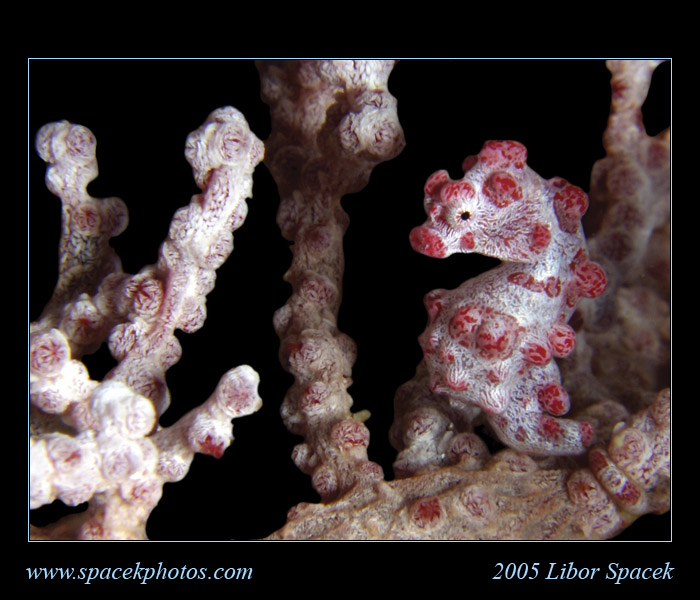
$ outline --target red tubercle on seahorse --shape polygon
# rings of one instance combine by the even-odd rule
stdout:
[[[570,407],[570,402],[568,394],[564,388],[559,383],[551,382],[543,386],[539,389],[538,398],[541,407],[549,413],[549,414],[559,416],[567,413]]]
[[[459,181],[448,181],[443,184],[440,189],[440,198],[443,202],[448,203],[459,197],[462,198],[469,198],[474,196],[474,188],[470,183],[461,180]]]
[[[541,366],[549,363],[552,357],[550,349],[545,345],[534,342],[530,342],[522,346],[521,351],[524,359],[532,364]]]
[[[518,200],[522,199],[523,195],[523,191],[521,187],[513,176],[506,172],[498,171],[487,178],[483,186],[483,193],[496,207],[503,208]]]
[[[549,332],[549,339],[553,355],[559,357],[564,357],[568,355],[573,351],[575,344],[575,333],[573,329],[565,323],[555,324]]]
[[[483,358],[492,359],[496,358],[501,359],[509,357],[513,351],[519,334],[518,321],[513,317],[506,314],[493,312],[493,314],[487,314],[477,331],[475,340],[479,349],[479,353]]]
[[[445,183],[449,181],[449,173],[445,170],[441,170],[432,174],[428,179],[424,187],[424,191],[426,196],[432,196],[436,194]]]
[[[527,157],[527,151],[525,147],[518,142],[512,141],[488,141],[484,145],[478,156],[480,161],[488,167],[512,167],[522,169],[525,165]]]
[[[587,210],[588,206],[588,198],[581,188],[570,184],[561,178],[555,178],[551,182],[554,187],[559,188],[554,195],[554,207],[561,229],[569,233],[575,233],[578,228],[581,219]]]
[[[584,191],[560,178],[544,180],[526,165],[527,151],[521,143],[509,141],[487,142],[477,156],[464,159],[465,176],[453,182],[445,170],[434,173],[425,184],[427,222],[410,232],[413,248],[429,256],[442,258],[454,253],[480,253],[502,260],[502,264],[492,271],[469,280],[453,291],[441,290],[426,295],[429,325],[420,338],[433,391],[450,398],[451,406],[475,406],[485,411],[500,440],[515,449],[536,454],[581,454],[593,439],[592,425],[560,417],[569,411],[570,401],[553,358],[567,357],[575,347],[575,332],[567,323],[581,297],[596,297],[604,291],[606,280],[603,268],[589,260],[580,220],[589,205]]]
[[[545,249],[549,245],[551,238],[551,234],[546,224],[536,222],[532,229],[529,248],[533,253],[538,253]]]
[[[474,236],[469,232],[465,234],[460,238],[460,247],[466,251],[474,250],[475,246]]]

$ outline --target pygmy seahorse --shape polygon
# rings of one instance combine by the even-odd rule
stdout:
[[[429,219],[410,233],[412,248],[428,256],[440,258],[455,253],[475,252],[502,260],[502,264],[452,290],[434,290],[424,297],[429,319],[427,329],[419,338],[433,391],[447,396],[452,407],[481,407],[498,438],[511,448],[535,455],[566,455],[582,453],[594,440],[591,423],[559,418],[570,410],[570,398],[561,384],[560,370],[552,357],[565,357],[573,351],[576,332],[567,324],[581,297],[595,298],[604,292],[607,281],[602,267],[589,260],[580,219],[589,205],[585,192],[561,178],[545,180],[526,165],[527,151],[521,143],[510,141],[487,141],[478,155],[469,157],[463,162],[464,177],[454,182],[444,169],[431,175],[425,185],[425,209]]]

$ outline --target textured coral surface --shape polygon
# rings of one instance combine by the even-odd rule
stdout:
[[[257,392],[258,374],[246,365],[227,371],[208,400],[168,427],[158,422],[171,403],[165,372],[180,360],[182,349],[174,330],[191,334],[201,328],[206,318],[206,296],[214,287],[216,269],[223,264],[233,248],[233,232],[243,223],[247,210],[245,199],[252,191],[252,171],[263,156],[263,145],[250,131],[243,116],[231,106],[212,111],[203,125],[187,137],[185,154],[201,192],[175,213],[166,239],[160,247],[157,262],[132,275],[122,271],[121,262],[107,242],[124,230],[129,214],[121,199],[91,197],[86,188],[98,173],[95,136],[88,128],[65,121],[48,123],[36,135],[36,150],[47,164],[46,185],[62,202],[59,274],[55,292],[39,318],[30,324],[29,349],[30,397],[30,507],[36,509],[58,500],[73,508],[88,503],[88,509],[32,533],[33,537],[63,539],[143,539],[148,516],[160,499],[164,483],[179,481],[187,474],[195,452],[220,457],[232,441],[230,420],[256,412],[262,404]],[[82,359],[105,345],[116,363],[100,382],[86,367]]]
[[[442,262],[414,253],[408,241],[408,231],[424,220],[422,191],[427,175],[445,167],[458,180],[462,158],[477,153],[486,139],[518,139],[529,149],[529,163],[545,180],[558,175],[587,189],[593,163],[604,156],[601,140],[609,110],[609,76],[602,62],[537,61],[525,62],[401,61],[390,78],[389,90],[398,100],[399,116],[408,145],[399,157],[375,168],[367,188],[342,200],[351,222],[344,241],[346,260],[339,328],[353,338],[359,350],[352,374],[353,411],[368,410],[372,416],[366,423],[371,433],[369,455],[391,479],[394,452],[387,442],[396,388],[411,378],[422,356],[417,340],[426,323],[421,297],[435,288],[452,288],[498,262],[473,256],[454,256]],[[279,418],[279,405],[292,381],[278,363],[278,340],[269,317],[288,300],[290,287],[281,280],[292,256],[274,225],[278,194],[268,171],[261,167],[254,174],[254,196],[246,224],[237,233],[233,256],[218,272],[217,287],[207,299],[208,322],[201,331],[180,340],[184,359],[167,373],[173,405],[163,418],[166,425],[187,412],[192,396],[202,402],[201,389],[213,389],[220,375],[233,364],[250,363],[261,375],[260,394],[267,404],[236,427],[236,441],[219,462],[198,456],[188,478],[167,488],[149,523],[147,533],[153,539],[243,539],[264,537],[285,524],[287,510],[302,501],[318,502],[307,476],[297,470],[289,457],[299,438],[286,432]],[[92,196],[119,196],[129,202],[130,228],[113,241],[128,273],[156,260],[158,244],[166,237],[170,218],[195,189],[181,151],[186,138],[216,106],[234,105],[245,114],[254,132],[263,140],[270,134],[267,110],[259,101],[259,81],[253,64],[193,62],[108,62],[95,69],[93,63],[39,61],[30,68],[30,130],[34,133],[44,123],[64,118],[87,125],[96,134],[101,174],[91,187]],[[30,320],[37,317],[54,287],[59,214],[58,201],[43,189],[43,165],[38,158],[30,164]],[[428,531],[441,520],[443,508],[426,493],[426,499],[407,508],[410,521]],[[638,534],[631,527],[627,534],[667,539],[670,533],[666,520],[658,527],[653,517],[642,517]],[[484,515],[490,501],[475,481],[462,504]],[[86,363],[91,374],[99,378],[114,364],[100,352]],[[32,515],[35,524],[49,521],[51,506]],[[208,82],[195,93],[189,82]],[[221,70],[228,74],[212,83]]]

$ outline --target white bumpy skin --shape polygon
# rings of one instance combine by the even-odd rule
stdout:
[[[606,287],[604,270],[589,260],[580,221],[589,203],[583,191],[558,177],[545,181],[526,165],[527,152],[520,143],[509,141],[487,141],[479,154],[464,161],[465,176],[459,181],[451,181],[446,171],[435,172],[425,184],[427,223],[411,231],[411,242],[416,250],[439,259],[455,252],[476,252],[503,260],[502,266],[467,281],[454,291],[435,290],[425,297],[430,323],[420,339],[433,392],[444,395],[454,409],[464,404],[470,418],[473,405],[484,411],[493,430],[508,447],[534,455],[582,454],[593,440],[591,424],[558,417],[567,413],[571,405],[553,358],[568,356],[575,346],[575,333],[567,323],[581,297],[597,298]]]

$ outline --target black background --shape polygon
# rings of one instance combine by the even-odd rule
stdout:
[[[486,139],[516,139],[528,147],[528,164],[543,177],[561,176],[587,190],[592,164],[604,156],[601,139],[610,107],[609,75],[602,60],[401,60],[391,75],[389,89],[396,98],[407,145],[399,157],[376,168],[365,190],[342,199],[351,221],[345,240],[346,268],[339,327],[356,341],[360,354],[353,370],[354,410],[370,409],[370,458],[381,463],[390,479],[393,453],[387,438],[396,387],[411,378],[421,355],[416,339],[427,322],[421,296],[434,288],[452,288],[496,262],[471,255],[438,260],[414,253],[407,239],[410,229],[424,221],[422,185],[430,174],[444,167],[457,179],[464,156],[477,153]],[[43,123],[64,119],[90,127],[97,137],[100,175],[88,188],[93,197],[118,196],[129,206],[130,227],[112,243],[130,274],[154,262],[174,211],[198,192],[183,154],[185,139],[218,106],[233,105],[244,113],[253,131],[264,141],[270,132],[269,111],[260,99],[258,74],[251,60],[29,60],[28,65],[28,224],[29,320],[37,319],[55,284],[61,203],[43,187],[44,164],[33,151],[33,137]],[[287,300],[290,288],[282,279],[292,256],[274,221],[279,197],[268,170],[261,164],[255,172],[253,194],[246,223],[234,234],[234,252],[217,274],[217,287],[207,298],[208,318],[203,329],[191,335],[177,333],[184,349],[181,361],[167,373],[173,403],[160,422],[169,424],[210,396],[220,376],[234,365],[249,364],[260,373],[263,408],[256,414],[234,422],[235,441],[220,461],[198,454],[185,481],[166,485],[163,498],[148,522],[148,536],[155,540],[255,540],[283,526],[287,510],[300,501],[318,501],[308,479],[290,461],[293,446],[301,440],[285,431],[278,409],[292,378],[281,369],[277,355],[279,341],[272,328],[272,313]],[[655,134],[670,123],[670,64],[659,69],[644,114],[649,131]],[[620,540],[670,540],[670,516],[645,516],[622,534]],[[114,363],[106,350],[84,360],[94,378],[101,378]],[[37,525],[51,518],[51,506],[31,514]]]

